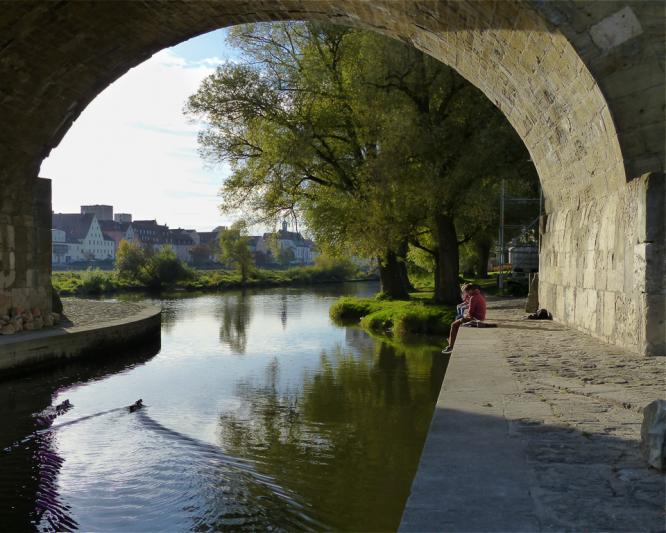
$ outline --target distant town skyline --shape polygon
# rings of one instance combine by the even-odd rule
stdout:
[[[238,216],[221,216],[217,207],[220,203],[218,191],[229,172],[228,168],[210,167],[198,156],[196,136],[199,126],[189,122],[182,112],[187,97],[195,92],[201,81],[219,65],[238,59],[238,52],[225,43],[227,30],[218,30],[161,51],[131,70],[108,87],[86,108],[60,144],[42,164],[40,175],[53,181],[53,212],[78,212],[82,204],[112,204],[117,212],[132,213],[135,219],[156,219],[173,227],[190,228],[203,231],[231,223]]]

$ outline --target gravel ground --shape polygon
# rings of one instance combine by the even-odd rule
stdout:
[[[63,312],[66,319],[74,326],[81,326],[112,321],[128,317],[137,313],[144,309],[143,305],[138,303],[112,300],[94,300],[74,298],[62,298]]]

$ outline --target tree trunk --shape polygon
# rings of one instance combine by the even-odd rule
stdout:
[[[437,301],[437,296],[441,291],[441,280],[440,269],[439,254],[436,248],[433,256],[434,262],[434,296]]]
[[[483,239],[474,243],[477,254],[478,260],[476,267],[476,273],[479,278],[488,278],[488,264],[492,242],[490,239]]]
[[[409,299],[409,295],[404,283],[404,277],[400,266],[401,262],[393,251],[387,251],[385,258],[379,258],[379,268],[381,287],[381,291],[387,298],[400,300]]]
[[[415,288],[409,279],[407,268],[407,256],[409,248],[407,239],[399,245],[396,255],[398,260],[398,265],[405,289],[406,291],[411,292],[415,291]]]
[[[453,218],[449,216],[438,214],[435,218],[438,257],[437,258],[437,271],[438,280],[436,281],[435,300],[438,302],[449,305],[456,305],[460,300],[460,290],[458,278],[459,270],[459,254],[457,236],[456,230]]]

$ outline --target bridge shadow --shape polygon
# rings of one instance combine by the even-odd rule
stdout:
[[[666,500],[664,476],[646,465],[639,452],[638,442],[606,432],[588,432],[570,426],[545,424],[543,420],[528,418],[507,419],[502,416],[438,407],[434,415],[429,435],[402,519],[400,531],[430,531],[435,526],[440,531],[664,531],[664,504]]]

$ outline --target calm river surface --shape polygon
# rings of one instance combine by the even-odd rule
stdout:
[[[374,283],[356,283],[312,289],[272,289],[164,299],[161,351],[121,354],[112,360],[74,363],[44,374],[0,382],[0,522],[3,530],[184,531],[329,529],[344,530],[395,530],[399,523],[444,374],[446,359],[433,350],[418,348],[394,348],[356,329],[332,325],[327,308],[341,294],[371,295],[378,289]],[[56,416],[50,430],[34,433],[39,426],[35,415],[68,399],[74,407]],[[142,397],[145,409],[132,413],[122,408]]]

